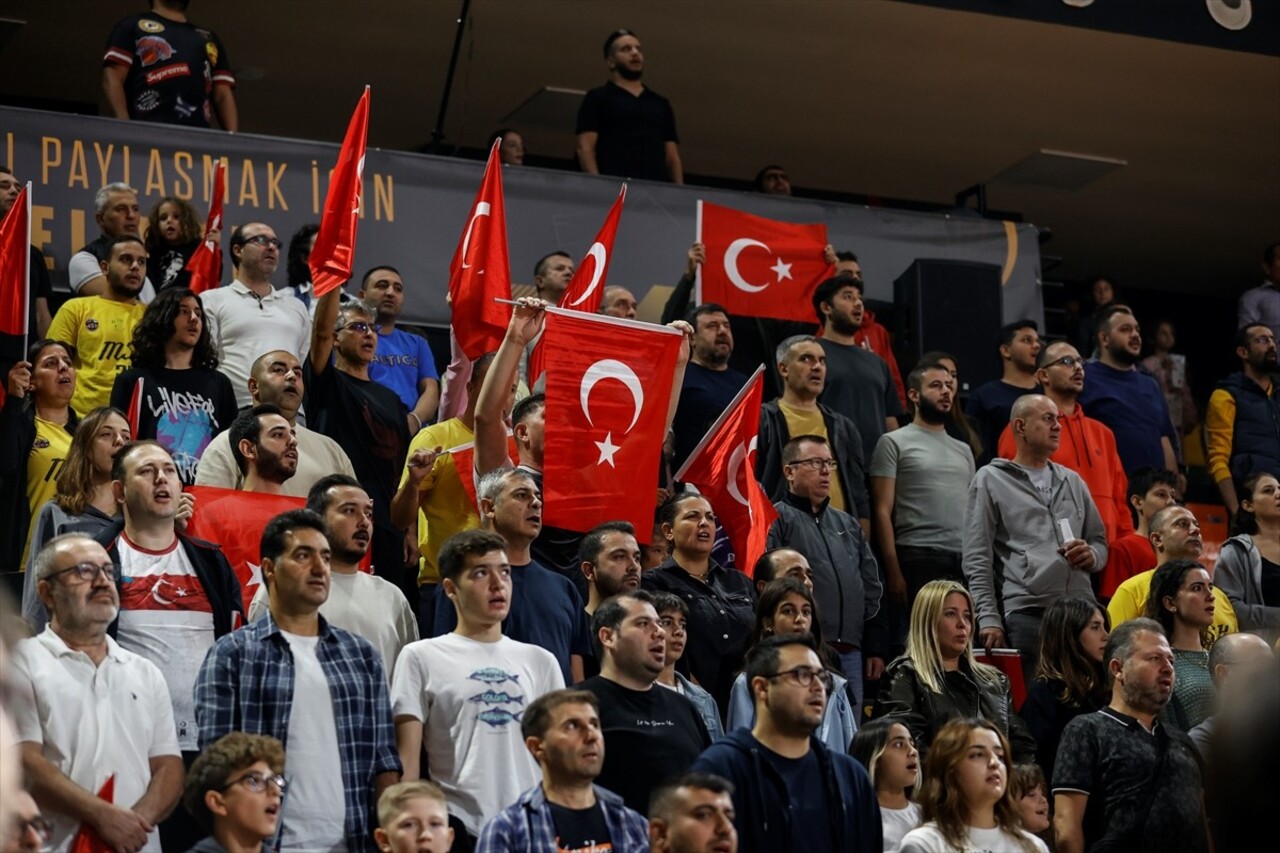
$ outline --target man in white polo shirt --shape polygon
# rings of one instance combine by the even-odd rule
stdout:
[[[174,808],[182,792],[183,771],[168,688],[159,670],[149,661],[120,647],[106,633],[120,608],[115,583],[116,570],[103,547],[85,534],[71,533],[53,537],[34,559],[32,569],[38,574],[37,590],[51,617],[43,633],[16,645],[11,676],[19,698],[13,705],[28,787],[52,825],[50,842],[54,849],[65,848],[82,826],[90,827],[114,850],[161,851],[157,824]],[[102,797],[106,785],[111,791],[110,800]]]
[[[287,289],[275,290],[270,281],[280,262],[281,242],[269,226],[260,222],[249,222],[236,228],[229,241],[230,253],[237,275],[229,285],[202,293],[206,321],[218,352],[221,370],[230,378],[237,395],[237,405],[243,409],[251,403],[247,384],[254,361],[268,351],[282,349],[304,360],[310,348],[311,319],[305,306]]]

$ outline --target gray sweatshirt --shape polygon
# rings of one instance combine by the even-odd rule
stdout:
[[[975,605],[978,630],[1003,627],[1002,615],[1013,611],[1047,607],[1060,597],[1069,594],[1094,595],[1086,572],[1071,569],[1060,551],[1059,518],[1068,521],[1073,538],[1086,540],[1095,557],[1092,573],[1101,571],[1108,556],[1103,522],[1084,482],[1077,473],[1050,461],[1051,497],[1048,506],[1024,469],[1011,460],[997,459],[977,471],[970,486],[965,521],[963,567]],[[1002,609],[997,597],[996,578],[1001,578]]]

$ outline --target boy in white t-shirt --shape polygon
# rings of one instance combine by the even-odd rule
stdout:
[[[397,660],[391,690],[397,742],[407,781],[420,778],[419,755],[425,741],[431,775],[448,797],[451,823],[475,839],[484,823],[541,780],[539,768],[525,748],[519,718],[533,699],[565,685],[559,664],[550,651],[513,640],[502,635],[502,622],[511,608],[511,572],[503,537],[490,531],[468,530],[449,538],[442,546],[438,558],[444,592],[457,610],[457,627],[452,633],[408,645]]]

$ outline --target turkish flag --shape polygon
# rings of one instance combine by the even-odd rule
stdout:
[[[834,267],[826,263],[824,253],[828,240],[826,226],[821,224],[791,224],[763,218],[699,200],[697,238],[706,246],[706,260],[698,269],[698,302],[719,303],[731,314],[812,323],[816,322],[811,300],[817,285],[835,274]]]
[[[29,181],[25,188],[21,190],[13,205],[0,223],[0,333],[27,336],[28,328],[30,281],[30,263],[31,185]],[[24,353],[27,346],[24,340]]]
[[[628,185],[624,182],[617,198],[589,250],[577,267],[575,273],[559,303],[561,307],[593,314],[599,312],[611,257]],[[541,332],[532,347],[528,364],[528,381],[531,386],[544,373],[545,367]]]
[[[184,268],[190,273],[189,288],[198,294],[220,286],[222,269],[222,255],[218,245],[214,241],[206,239],[196,247]],[[222,230],[225,189],[225,160],[220,159],[216,164],[213,180],[210,205],[204,234]]]
[[[364,169],[371,89],[367,86],[351,118],[328,189],[320,226],[308,262],[312,277],[314,297],[318,298],[344,284],[351,278],[362,192],[362,174]]]
[[[500,161],[498,155],[500,140],[494,141],[480,188],[469,212],[467,222],[450,265],[449,295],[452,313],[451,325],[456,339],[467,357],[473,361],[488,352],[497,350],[505,335],[511,316],[511,306],[494,299],[511,300],[510,277]]]
[[[683,337],[676,329],[600,315],[548,308],[544,333],[546,352],[546,413],[543,494],[543,524],[584,532],[605,521],[623,519],[642,531],[652,529],[660,457],[675,367]]]
[[[67,853],[114,853],[114,848],[105,842],[94,828],[86,823],[82,823],[67,849]],[[114,786],[115,774],[111,773],[97,793],[97,797],[109,803],[114,803]]]
[[[711,504],[737,555],[736,565],[750,576],[756,561],[766,550],[767,532],[778,514],[754,475],[763,385],[763,366],[760,366],[713,425],[674,478],[693,485]]]
[[[468,442],[446,450],[452,456],[456,473],[470,501],[471,507],[478,509],[478,497],[476,493],[477,478],[475,473],[474,450],[474,442]],[[518,464],[518,455],[514,436],[508,431],[508,456],[513,466]]]

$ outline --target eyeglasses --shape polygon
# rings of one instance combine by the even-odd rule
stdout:
[[[72,572],[76,572],[78,578],[82,581],[93,581],[101,571],[108,581],[114,580],[118,572],[118,566],[112,563],[97,564],[90,561],[85,561],[66,568],[49,573],[44,579],[49,580],[60,575]]]
[[[776,673],[767,677],[771,680],[787,677],[794,683],[803,688],[810,688],[815,678],[819,680],[826,692],[830,693],[833,687],[834,681],[830,673],[823,669],[817,669],[807,666],[800,666],[792,669]]]
[[[261,247],[273,246],[277,249],[283,248],[283,244],[281,240],[275,237],[260,234],[244,238],[244,243],[248,244],[252,243]]]
[[[39,837],[42,844],[47,844],[51,837],[52,826],[43,816],[37,816],[28,820],[14,819],[12,837],[20,840],[30,832],[35,832]]]
[[[361,334],[372,333],[377,334],[380,329],[380,325],[375,323],[370,323],[362,321],[355,321],[339,327],[339,331],[344,330],[350,330]]]
[[[837,460],[833,458],[826,459],[822,458],[812,457],[805,459],[797,460],[791,463],[792,466],[803,466],[808,467],[816,471],[830,471],[837,468]]]
[[[276,774],[265,776],[254,772],[250,772],[223,785],[219,790],[223,792],[238,784],[242,783],[247,790],[253,793],[261,793],[265,791],[268,783],[274,785],[279,793],[283,793],[288,785],[287,781],[282,775]]]
[[[1045,368],[1062,365],[1071,368],[1078,366],[1084,367],[1085,361],[1083,358],[1076,356],[1065,356],[1043,365]]]

